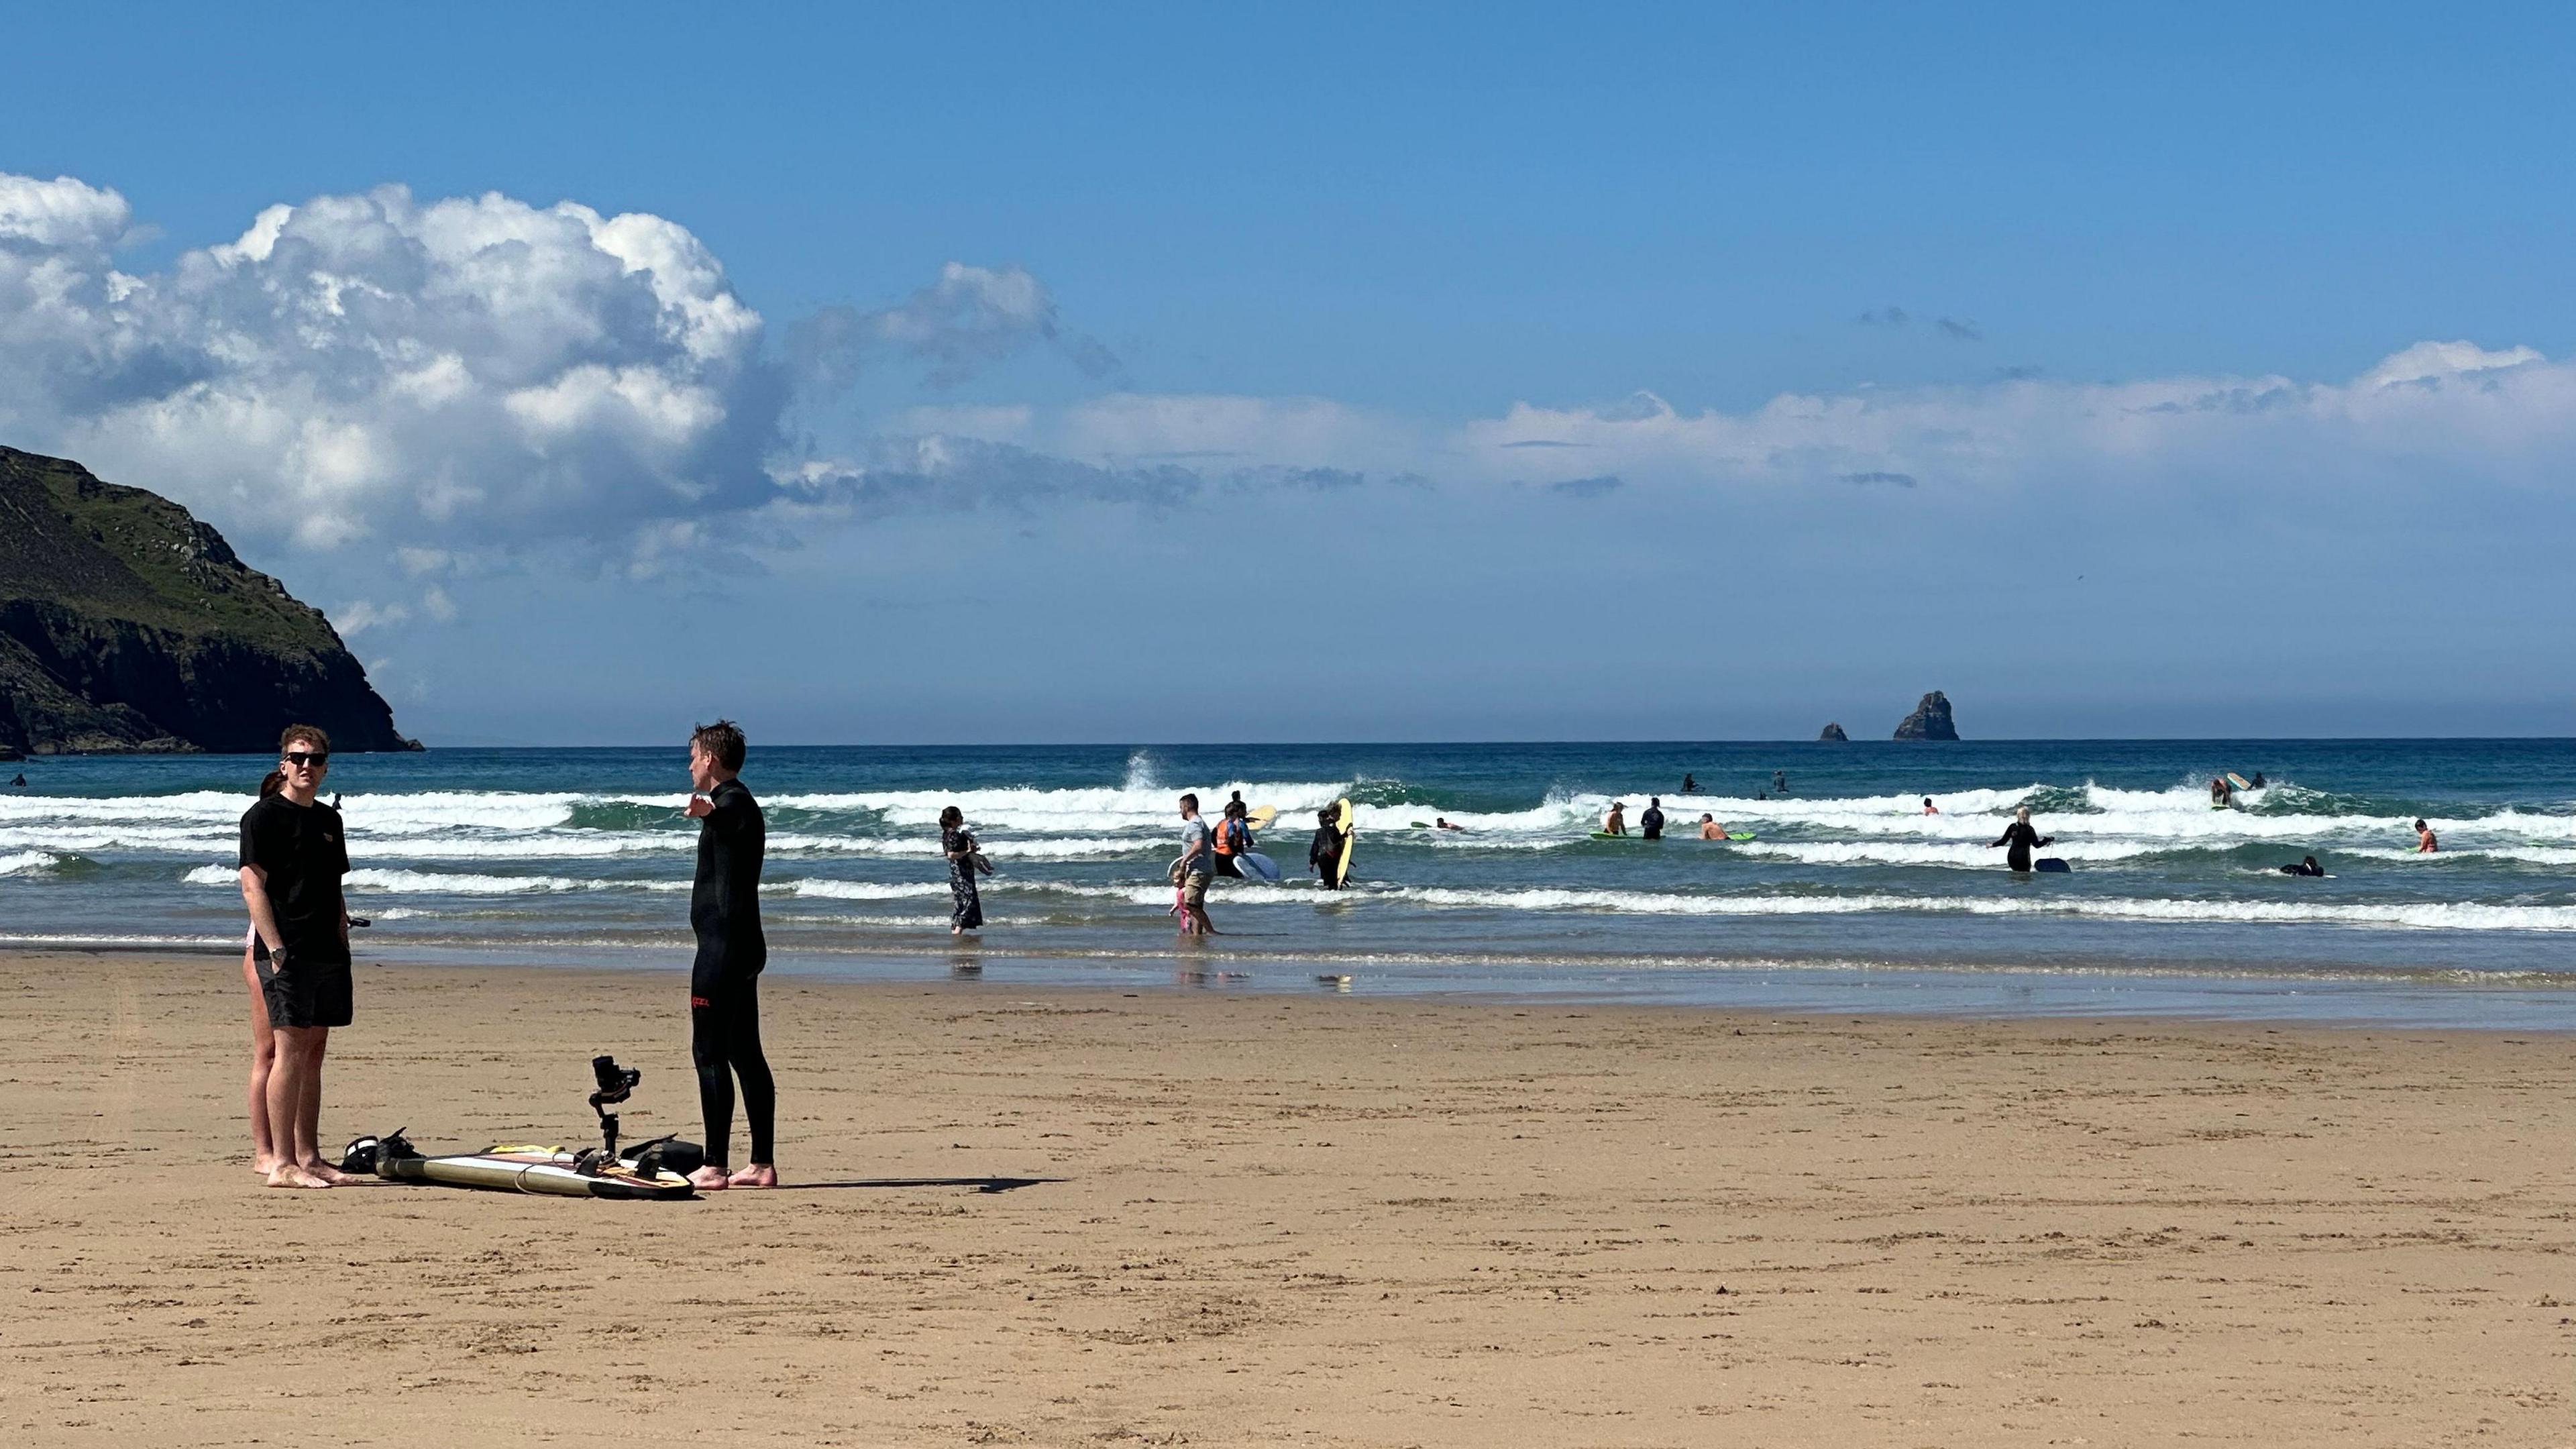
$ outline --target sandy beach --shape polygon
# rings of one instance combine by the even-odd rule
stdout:
[[[2562,1038],[2162,1023],[1780,1018],[1699,1011],[1049,989],[1010,979],[862,987],[773,974],[763,992],[789,1191],[629,1205],[387,1185],[298,1193],[257,1187],[240,1118],[245,998],[233,960],[70,953],[0,957],[8,1045],[0,1058],[0,1427],[21,1443],[526,1445],[634,1432],[685,1442],[879,1445],[2576,1444],[2576,1044]],[[428,1150],[588,1137],[587,1057],[605,1049],[645,1069],[628,1134],[698,1131],[678,975],[359,965],[359,1023],[335,1036],[325,1141],[400,1126]]]

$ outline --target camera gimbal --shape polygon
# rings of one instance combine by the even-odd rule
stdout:
[[[603,1138],[604,1160],[613,1163],[617,1160],[618,1114],[608,1111],[608,1107],[626,1101],[642,1078],[640,1069],[618,1067],[612,1054],[593,1057],[592,1065],[598,1088],[588,1099],[599,1119]]]

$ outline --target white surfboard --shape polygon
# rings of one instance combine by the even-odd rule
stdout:
[[[1282,871],[1273,859],[1259,852],[1246,852],[1236,857],[1237,862],[1248,878],[1257,878],[1265,882],[1276,883],[1282,879]]]

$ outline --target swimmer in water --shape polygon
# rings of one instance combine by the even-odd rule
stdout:
[[[2031,812],[2028,805],[2018,807],[2013,823],[2008,825],[2003,835],[1988,848],[2008,847],[2007,865],[2011,871],[2028,873],[2031,869],[2031,848],[2053,845],[2053,836],[2046,837],[2038,836],[2030,822]]]
[[[2436,853],[2439,848],[2436,835],[2424,819],[2419,818],[2414,821],[2414,827],[2418,833],[2419,839],[2417,848],[2419,853]]]
[[[1463,833],[1465,828],[1456,824],[1449,822],[1443,817],[1435,817],[1435,829],[1459,832]]]
[[[1627,834],[1624,818],[1624,802],[1614,802],[1607,812],[1601,827],[1601,833],[1609,835],[1622,836]]]
[[[1922,801],[1922,814],[1926,816],[1933,816],[1941,814],[1930,797],[1924,797]]]
[[[1704,813],[1700,821],[1700,839],[1705,840],[1724,841],[1727,837],[1726,827],[1721,823],[1715,822],[1712,815]]]

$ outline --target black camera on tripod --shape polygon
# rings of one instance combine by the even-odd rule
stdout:
[[[599,1108],[627,1100],[642,1078],[640,1069],[619,1067],[611,1055],[600,1055],[591,1059],[598,1090],[590,1099],[593,1106]]]

